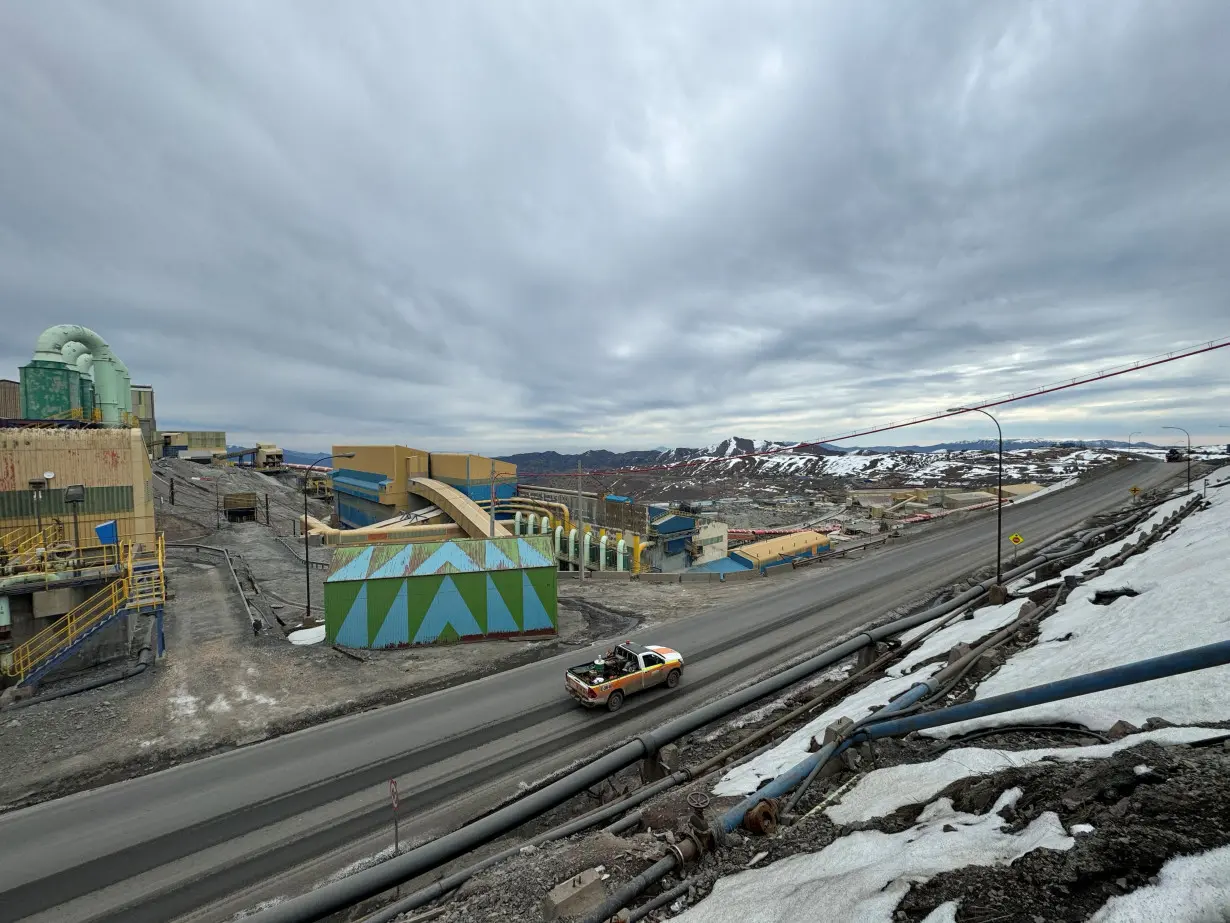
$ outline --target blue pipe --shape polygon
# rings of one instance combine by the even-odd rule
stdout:
[[[852,739],[847,739],[826,745],[759,790],[730,809],[723,815],[722,822],[727,833],[739,828],[747,811],[763,800],[784,796],[809,778],[831,759],[839,755],[851,745]],[[853,725],[856,729],[871,721],[907,708],[919,701],[931,692],[931,688],[924,682],[911,687],[890,702],[882,709],[861,719]]]
[[[828,744],[727,811],[722,818],[723,829],[729,833],[740,827],[747,812],[762,801],[787,794],[830,760],[854,744],[877,738],[903,736],[913,731],[1016,710],[1023,708],[1224,665],[1230,663],[1230,640],[1020,690],[927,713],[894,718],[892,714],[913,705],[930,691],[929,684],[921,683],[912,687],[881,710],[858,721],[851,736],[844,740]]]
[[[851,739],[855,742],[892,736],[902,736],[913,731],[944,725],[1136,684],[1228,664],[1230,660],[1230,640],[1212,644],[1028,688],[931,712],[886,720],[873,715]]]

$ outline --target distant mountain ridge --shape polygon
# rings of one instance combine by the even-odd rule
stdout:
[[[923,445],[886,445],[841,447],[826,445],[800,447],[799,443],[750,439],[731,435],[716,443],[698,448],[682,447],[624,451],[592,450],[581,453],[561,453],[553,450],[496,456],[502,460],[515,463],[522,472],[538,474],[572,473],[576,471],[579,461],[583,470],[607,470],[709,460],[711,465],[727,466],[740,463],[734,460],[739,456],[768,452],[779,452],[796,460],[788,468],[801,473],[806,455],[818,460],[827,457],[856,455],[919,454],[971,451],[994,452],[998,446],[997,440],[989,439],[956,441]],[[1053,447],[1101,449],[1126,449],[1127,441],[1100,440],[1005,439],[1005,450],[1045,449]],[[308,465],[329,453],[284,449],[286,463]],[[1159,448],[1151,443],[1137,442],[1130,444],[1138,448]],[[774,460],[767,456],[763,462]]]
[[[634,450],[625,452],[593,450],[577,454],[564,454],[553,451],[505,455],[498,458],[517,465],[522,472],[543,474],[575,472],[579,461],[583,470],[605,470],[634,467],[642,467],[708,460],[711,464],[739,464],[737,457],[772,452],[798,459],[802,456],[826,457],[856,455],[880,455],[909,453],[926,454],[969,451],[997,451],[999,441],[992,439],[956,441],[927,445],[838,447],[827,445],[803,446],[799,443],[767,441],[731,436],[711,445],[700,448],[679,447],[671,449]],[[1129,443],[1113,440],[1077,440],[1005,439],[1005,450],[1045,449],[1053,447],[1103,449],[1127,448]],[[1133,447],[1158,448],[1148,443],[1136,442]],[[748,464],[755,465],[759,459],[747,459]],[[799,469],[797,462],[790,468]]]

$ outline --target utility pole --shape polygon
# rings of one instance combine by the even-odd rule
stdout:
[[[582,464],[578,458],[577,469],[577,518],[578,522],[577,543],[578,561],[580,569],[579,578],[585,580],[584,527],[584,516],[582,504]]]
[[[489,531],[489,537],[494,538],[495,534],[496,485],[495,462],[492,458],[491,463],[490,494],[489,497],[490,504]]]
[[[1187,472],[1186,476],[1187,486],[1187,493],[1191,493],[1191,439],[1190,434],[1185,428],[1174,426],[1164,426],[1161,428],[1175,430],[1184,432],[1187,438]]]
[[[1002,572],[1003,512],[1004,500],[1002,492],[1003,484],[1003,440],[1002,429],[997,418],[987,411],[980,408],[949,408],[948,413],[979,412],[991,419],[997,427],[998,439],[997,509],[997,544],[996,567],[996,587],[1002,587]]]

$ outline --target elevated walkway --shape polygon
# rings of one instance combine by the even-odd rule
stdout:
[[[89,639],[119,618],[144,612],[161,613],[165,600],[165,548],[163,536],[159,533],[152,549],[138,551],[133,543],[121,543],[120,553],[123,564],[123,576],[107,585],[35,636],[14,649],[0,671],[18,680],[17,686],[35,683],[51,670],[78,652]]]
[[[407,486],[409,492],[427,500],[440,509],[471,538],[488,538],[490,529],[490,514],[462,492],[440,481],[427,478],[409,478]],[[494,538],[507,538],[513,536],[498,520],[495,525]]]

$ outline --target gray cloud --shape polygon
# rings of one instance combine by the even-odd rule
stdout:
[[[84,323],[108,337],[139,379],[157,387],[160,421],[308,448],[357,439],[483,450],[700,444],[733,432],[767,439],[828,436],[1063,379],[1230,333],[1230,111],[1223,103],[1230,88],[1230,6],[1210,0],[1167,6],[1136,2],[866,4],[581,4],[526,2],[419,4],[49,2],[0,6],[0,363],[24,363],[39,330],[55,322]],[[1230,392],[1224,353],[1003,410],[1010,432],[1111,438],[1176,422],[1216,439]],[[917,429],[900,441],[981,433],[984,419]]]

